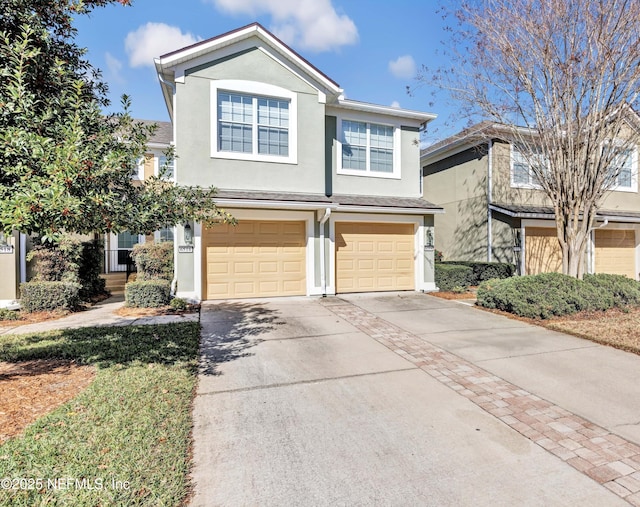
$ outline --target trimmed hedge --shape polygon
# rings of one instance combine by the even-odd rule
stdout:
[[[440,264],[451,265],[458,265],[472,267],[472,274],[468,285],[478,285],[484,281],[496,278],[508,278],[513,276],[516,271],[515,265],[509,263],[491,262],[461,261],[445,261]]]
[[[80,302],[79,292],[81,287],[77,283],[54,281],[47,282],[31,281],[20,285],[21,297],[20,302],[23,309],[28,312],[60,310],[73,310],[77,308]]]
[[[480,285],[477,292],[477,301],[480,306],[498,309],[524,317],[542,319],[576,313],[582,311],[604,310],[614,307],[615,303],[613,294],[607,290],[603,290],[594,283],[585,282],[569,276],[558,273],[544,273],[536,275],[489,280]]]
[[[443,291],[451,291],[457,288],[462,288],[466,289],[471,283],[473,276],[473,268],[466,266],[453,264],[435,263],[435,281],[438,288]]]
[[[170,300],[170,281],[159,279],[154,280],[138,280],[134,282],[130,282],[125,285],[125,301],[127,306],[131,307],[154,308],[168,305]]]
[[[163,242],[159,243],[145,243],[135,245],[132,252],[132,257],[135,262],[137,271],[137,280],[154,280],[159,279],[172,280],[174,275],[174,255],[173,242]]]

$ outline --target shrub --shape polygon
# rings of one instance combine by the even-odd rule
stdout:
[[[32,281],[48,282],[57,281],[79,283],[79,263],[82,256],[82,245],[80,241],[69,237],[64,237],[56,244],[36,245],[33,249],[27,256],[28,261],[35,261],[33,268],[35,274]]]
[[[0,321],[5,320],[17,320],[21,317],[20,316],[18,312],[14,310],[10,310],[6,308],[0,308]]]
[[[73,310],[77,308],[80,302],[79,292],[80,290],[80,285],[76,283],[64,282],[57,281],[47,282],[32,281],[30,282],[22,283],[20,287],[21,293],[21,306],[25,311],[30,312],[60,310]]]
[[[175,298],[170,301],[170,305],[172,309],[178,311],[182,311],[187,309],[187,303],[184,299],[180,298]]]
[[[613,298],[614,306],[620,308],[624,308],[630,306],[640,306],[640,283],[623,275],[605,274],[596,274],[594,275],[584,275],[584,282],[593,286],[599,291],[611,294]]]
[[[613,297],[608,293],[599,291],[595,286],[569,276],[557,273],[544,273],[544,274],[489,280],[480,284],[477,293],[477,300],[479,305],[489,308],[495,308],[524,317],[545,319],[550,317],[570,314],[586,310],[605,310],[614,306]]]
[[[439,263],[435,263],[435,281],[440,290],[445,291],[450,291],[457,287],[468,288],[473,272],[472,268],[467,266]]]
[[[104,248],[101,242],[97,240],[82,242],[82,248],[81,257],[79,261],[79,282],[81,286],[80,295],[83,300],[87,300],[95,296],[105,293],[105,280],[100,277],[102,264],[104,260],[103,257]]]
[[[516,270],[515,265],[509,263],[489,262],[463,261],[446,261],[442,264],[451,265],[459,265],[471,267],[473,272],[469,282],[470,285],[478,285],[484,281],[496,278],[508,278],[513,276]]]
[[[126,305],[132,307],[154,308],[164,306],[168,304],[170,300],[170,282],[167,280],[157,279],[155,280],[147,280],[130,282],[125,285],[125,297]]]
[[[153,280],[161,279],[168,280],[173,280],[174,268],[173,261],[174,259],[173,242],[162,242],[160,243],[145,243],[135,245],[132,252],[132,256],[136,264],[138,281]]]

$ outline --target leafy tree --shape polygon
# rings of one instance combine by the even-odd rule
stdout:
[[[640,91],[640,1],[631,0],[459,0],[452,12],[457,23],[451,30],[453,35],[449,55],[452,65],[430,76],[426,71],[420,78],[424,82],[434,79],[464,104],[463,113],[491,121],[482,133],[516,144],[554,209],[559,243],[563,253],[563,273],[581,278],[584,272],[585,253],[597,212],[608,192],[616,184],[624,156],[636,149],[640,136],[636,107]]]
[[[154,177],[140,184],[131,181],[154,127],[135,122],[129,113],[130,101],[125,95],[122,100],[123,112],[104,116],[100,109],[108,104],[106,85],[100,81],[100,75],[84,57],[85,51],[74,44],[75,31],[72,25],[72,14],[86,14],[93,8],[116,2],[116,0],[5,0],[0,8],[0,204],[0,230],[7,232],[14,230],[41,235],[44,240],[55,242],[63,231],[80,233],[128,231],[147,234],[163,226],[193,220],[208,222],[216,220],[233,221],[232,216],[214,206],[214,189],[178,186]],[[129,4],[127,0],[117,0],[122,4]]]

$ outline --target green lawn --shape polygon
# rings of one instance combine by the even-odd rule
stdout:
[[[94,365],[98,371],[92,384],[80,395],[28,427],[23,435],[0,446],[0,478],[26,479],[23,483],[13,482],[18,489],[6,489],[6,479],[0,485],[0,505],[22,506],[51,505],[95,506],[100,505],[179,505],[189,492],[188,472],[191,421],[190,410],[196,381],[199,323],[181,323],[165,325],[75,329],[34,335],[0,337],[0,361],[52,358],[74,359],[77,363]]]

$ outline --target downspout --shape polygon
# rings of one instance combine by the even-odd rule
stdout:
[[[590,236],[588,246],[588,261],[589,259],[588,268],[588,272],[592,274],[595,273],[595,237],[594,235],[596,230],[606,227],[609,223],[608,219],[605,218],[603,223],[596,227],[590,227],[589,232]]]
[[[492,159],[493,143],[491,138],[488,143],[488,161],[487,184],[487,232],[488,236],[487,247],[487,262],[492,262],[492,212],[489,205],[492,204],[492,175],[493,163]]]
[[[325,237],[324,226],[327,221],[330,217],[331,213],[331,208],[326,208],[323,216],[319,223],[320,233],[320,270],[321,282],[322,296],[326,297],[327,290],[325,258]]]
[[[178,250],[177,239],[177,228],[174,224],[174,276],[171,283],[170,290],[170,296],[175,297],[177,290],[177,284],[178,280],[177,275],[178,255],[177,254]],[[158,71],[157,75],[160,82],[172,89],[173,111],[173,115],[175,118],[175,111],[176,85],[173,83],[163,78],[161,74]],[[176,162],[174,158],[174,182],[177,180],[177,174]],[[175,122],[173,122],[173,143],[175,147]]]
[[[26,261],[27,245],[27,239],[26,234],[20,233],[19,237],[20,257],[20,282],[24,284],[27,280],[27,265]]]

